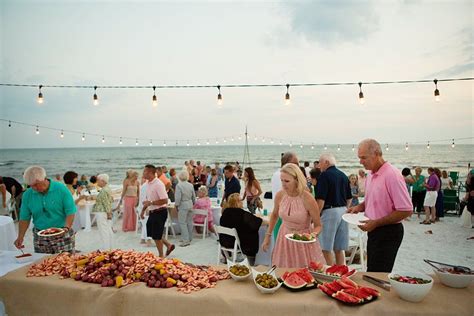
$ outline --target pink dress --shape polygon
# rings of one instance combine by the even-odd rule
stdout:
[[[137,215],[135,210],[135,206],[137,202],[138,196],[137,197],[138,187],[136,186],[132,186],[128,185],[126,193],[123,199],[124,205],[123,217],[122,230],[125,232],[131,231],[135,231],[136,229]]]
[[[197,199],[193,207],[193,209],[198,209],[207,210],[208,212],[208,227],[210,230],[213,226],[213,215],[211,205],[211,200],[207,197],[203,197],[205,198],[201,198]],[[193,219],[194,223],[201,224],[205,223],[204,222],[205,216],[203,215],[194,215]]]
[[[279,230],[272,256],[272,264],[280,268],[298,268],[307,267],[310,261],[316,261],[324,264],[326,263],[320,247],[319,241],[312,243],[299,243],[288,240],[285,235],[289,233],[312,233],[311,216],[304,206],[302,196],[292,197],[285,194],[280,203],[279,210],[279,216],[282,220],[282,224]]]

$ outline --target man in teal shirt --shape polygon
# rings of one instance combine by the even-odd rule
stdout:
[[[64,184],[46,178],[46,173],[43,167],[37,166],[31,166],[25,170],[24,175],[25,182],[31,187],[24,192],[19,219],[19,231],[15,246],[19,248],[23,247],[23,239],[32,218],[34,226],[33,231],[35,252],[40,253],[58,253],[66,251],[73,251],[75,246],[74,231],[71,229],[76,211],[76,207],[72,196]],[[38,232],[48,228],[63,228],[65,233],[55,236],[39,236]]]

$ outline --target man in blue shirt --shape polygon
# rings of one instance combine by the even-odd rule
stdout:
[[[336,163],[335,157],[331,154],[323,154],[320,158],[318,166],[322,172],[317,182],[315,190],[315,196],[321,211],[321,220],[323,229],[319,237],[322,251],[328,265],[336,264],[341,265],[345,264],[345,251],[348,247],[349,238],[348,223],[342,220],[342,215],[346,213],[352,199],[352,194],[348,177],[342,172],[335,167]],[[335,261],[333,255],[333,250],[335,255]]]
[[[241,188],[239,180],[234,176],[234,169],[232,165],[227,165],[224,167],[225,185],[223,200],[221,206],[225,203],[224,202],[227,198],[229,196],[234,193],[240,193]]]
[[[75,246],[74,231],[71,229],[76,211],[76,207],[72,195],[64,184],[46,178],[46,173],[43,167],[37,166],[31,166],[24,171],[24,180],[31,187],[25,191],[23,195],[19,218],[19,228],[18,237],[14,244],[19,249],[23,247],[23,239],[32,218],[34,226],[33,231],[35,253],[58,253],[66,251],[73,251]],[[37,232],[49,228],[64,228],[64,233],[53,236],[39,236]]]

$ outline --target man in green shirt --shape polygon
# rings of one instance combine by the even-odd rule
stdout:
[[[24,171],[24,180],[31,187],[24,192],[20,211],[19,222],[19,230],[18,237],[14,244],[19,249],[23,247],[23,240],[32,218],[34,226],[33,231],[35,253],[58,253],[66,251],[73,251],[75,246],[74,231],[71,229],[76,211],[76,207],[72,196],[65,185],[47,178],[44,168],[37,166],[31,166]],[[38,232],[48,228],[63,228],[65,232],[63,234],[52,236],[39,236]]]

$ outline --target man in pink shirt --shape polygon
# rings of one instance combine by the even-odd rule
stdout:
[[[175,249],[175,246],[162,237],[165,225],[168,215],[167,207],[168,197],[164,184],[156,177],[156,168],[152,165],[146,165],[143,172],[143,177],[148,181],[145,193],[146,195],[143,202],[143,207],[140,215],[140,219],[144,219],[144,215],[147,208],[149,212],[149,217],[146,224],[147,236],[152,238],[154,240],[160,257],[164,258],[163,253],[163,244],[167,246],[166,257]]]
[[[402,220],[412,214],[413,206],[403,178],[399,170],[394,167],[383,159],[381,146],[376,140],[370,139],[366,139],[359,144],[358,151],[358,155],[360,162],[366,169],[372,171],[367,177],[365,188],[365,199],[363,203],[348,209],[349,213],[365,212],[365,216],[370,219],[365,221],[363,225],[358,226],[363,230],[368,232],[368,240],[367,247],[368,261],[367,272],[391,272],[396,258],[397,253],[402,241],[404,232]]]

